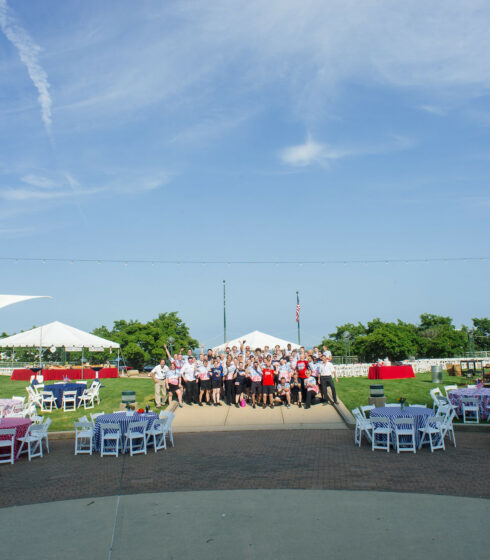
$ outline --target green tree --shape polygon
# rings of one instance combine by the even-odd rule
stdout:
[[[178,316],[176,312],[158,314],[158,317],[148,322],[116,320],[111,331],[104,325],[94,330],[93,334],[118,342],[121,346],[121,351],[127,363],[140,370],[146,362],[154,363],[165,357],[164,345],[170,336],[175,340],[173,347],[177,352],[180,348],[189,349],[194,349],[198,347],[198,341],[191,337],[187,326]]]
[[[425,357],[429,358],[450,357],[463,354],[467,346],[468,336],[465,328],[459,330],[454,326],[451,318],[432,314],[422,314],[420,317],[420,324],[418,328],[419,340],[419,353]]]
[[[353,344],[354,353],[367,361],[374,361],[380,358],[388,357],[393,361],[397,361],[405,359],[417,353],[418,345],[418,338],[415,326],[411,324],[398,321],[398,323],[384,323],[378,319],[368,324],[368,331],[366,335],[358,337]]]
[[[477,350],[490,350],[490,318],[472,318],[473,326],[475,330],[474,334],[475,346]]]

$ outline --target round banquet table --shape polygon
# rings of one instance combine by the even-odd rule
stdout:
[[[417,449],[420,442],[421,436],[419,429],[425,426],[429,418],[435,415],[433,410],[428,408],[412,406],[406,406],[402,409],[401,407],[382,407],[376,408],[370,411],[370,417],[373,423],[376,423],[376,417],[388,417],[390,421],[390,425],[392,430],[392,441],[394,441],[395,418],[405,418],[407,417],[414,418],[414,422],[416,445]]]
[[[12,399],[0,399],[0,418],[7,415],[13,413],[21,412],[23,408],[23,404],[21,401]]]
[[[2,418],[0,421],[0,429],[15,429],[16,431],[15,439],[14,444],[14,452],[16,458],[21,442],[17,439],[25,436],[28,429],[31,424],[31,420],[27,418]],[[0,439],[8,439],[8,436],[0,436]]]
[[[475,404],[478,403],[479,407],[479,416],[481,420],[486,420],[488,416],[488,411],[487,406],[490,401],[490,388],[465,388],[449,391],[448,396],[450,403],[456,406],[458,415],[462,415],[461,406],[462,402],[461,397],[468,397],[475,400]]]
[[[147,430],[151,427],[154,421],[158,418],[158,414],[152,412],[139,414],[135,412],[133,416],[128,416],[126,412],[122,412],[118,413],[105,414],[97,417],[95,422],[94,437],[96,449],[100,451],[100,423],[118,423],[120,426],[121,432],[123,436],[122,439],[123,448],[125,441],[125,434],[130,423],[143,421],[147,421]]]
[[[65,383],[63,384],[52,384],[44,386],[44,391],[48,391],[52,392],[55,399],[56,399],[58,408],[62,408],[62,403],[63,393],[67,391],[76,391],[77,403],[78,408],[78,397],[82,395],[83,391],[87,389],[87,385],[79,383]]]

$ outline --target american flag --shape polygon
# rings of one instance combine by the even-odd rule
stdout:
[[[296,322],[299,322],[300,306],[299,302],[298,304],[297,302],[296,311]]]

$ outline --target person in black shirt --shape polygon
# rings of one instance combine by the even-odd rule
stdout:
[[[212,398],[214,406],[221,406],[220,399],[220,392],[222,387],[222,383],[223,367],[221,366],[219,358],[216,358],[210,371],[211,376],[212,394]]]

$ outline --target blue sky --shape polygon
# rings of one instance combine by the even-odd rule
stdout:
[[[487,2],[275,1],[114,1],[0,0],[0,256],[88,259],[331,261],[489,257],[490,211],[489,169],[490,165],[490,8]],[[282,265],[181,265],[0,262],[1,293],[50,294],[54,300],[33,301],[1,310],[0,330],[12,332],[57,319],[87,330],[120,318],[149,320],[160,312],[177,310],[200,342],[210,346],[222,341],[222,279],[228,280],[228,337],[256,329],[295,340],[295,291],[301,291],[303,342],[312,345],[346,321],[395,320],[416,321],[423,311],[451,315],[458,326],[476,316],[488,316],[490,259],[480,261],[370,264]]]

